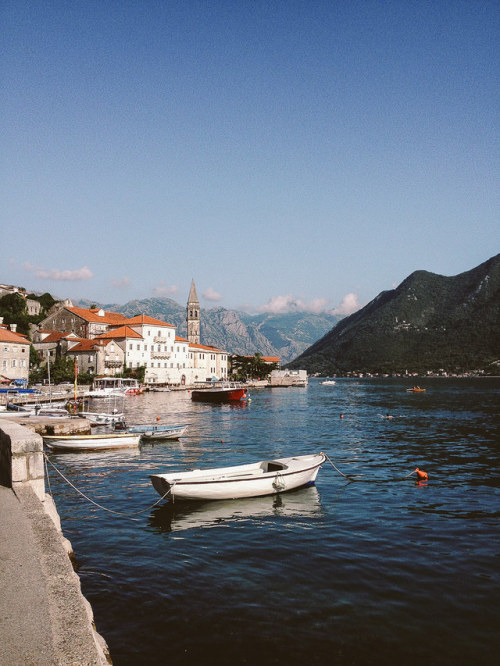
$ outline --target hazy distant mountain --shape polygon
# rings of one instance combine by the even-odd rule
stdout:
[[[344,319],[291,363],[292,367],[328,374],[357,370],[367,372],[419,371],[444,369],[451,372],[477,369],[498,372],[500,357],[500,253],[476,268],[453,277],[447,277],[423,271],[415,271],[396,289],[383,292],[361,310]]]
[[[303,312],[287,314],[267,314],[253,315],[217,307],[201,310],[201,339],[202,343],[224,349],[231,353],[245,355],[260,353],[265,356],[279,356],[283,364],[290,361],[301,353],[333,327],[342,317],[328,313],[315,314]],[[96,303],[88,300],[79,300],[75,305],[89,307],[94,304],[107,310],[121,313],[129,317],[143,313],[176,326],[177,334],[184,338],[187,334],[186,325],[186,307],[168,298],[148,298],[150,299],[128,301],[125,305]]]

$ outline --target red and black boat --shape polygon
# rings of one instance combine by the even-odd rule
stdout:
[[[248,399],[248,390],[244,385],[233,382],[211,382],[205,387],[191,390],[192,400],[217,403],[228,403],[244,401]]]

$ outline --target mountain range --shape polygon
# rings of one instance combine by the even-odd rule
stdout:
[[[335,326],[343,317],[326,312],[318,314],[303,312],[280,314],[261,314],[255,315],[217,307],[209,309],[201,309],[200,314],[201,329],[200,334],[202,343],[223,349],[232,354],[247,355],[261,354],[265,356],[278,356],[283,364],[295,358]],[[75,305],[86,308],[96,305],[106,310],[121,313],[128,317],[144,314],[175,325],[177,334],[182,337],[186,337],[186,308],[169,298],[162,297],[128,301],[125,305],[113,304],[98,304],[89,300],[75,301]]]
[[[480,370],[497,375],[500,370],[500,253],[470,271],[452,277],[448,277],[420,270],[411,274],[395,289],[383,292],[361,309],[343,320],[289,364],[290,368],[304,368],[310,373],[333,374],[359,371],[375,373],[440,371],[457,372]]]

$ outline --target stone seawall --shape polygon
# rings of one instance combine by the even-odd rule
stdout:
[[[1,594],[0,635],[0,664],[54,664],[82,666],[102,666],[111,662],[106,644],[95,628],[92,610],[81,591],[80,580],[73,568],[70,557],[72,545],[63,537],[58,513],[51,497],[45,493],[45,487],[42,437],[19,424],[4,420],[0,424],[0,524],[2,531],[0,550],[0,582]]]

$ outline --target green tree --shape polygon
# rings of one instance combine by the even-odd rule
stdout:
[[[13,293],[7,294],[0,299],[0,314],[3,318],[4,324],[8,325],[13,324],[17,324],[17,332],[25,335],[29,334],[30,319],[27,312],[26,300],[17,292]]]

